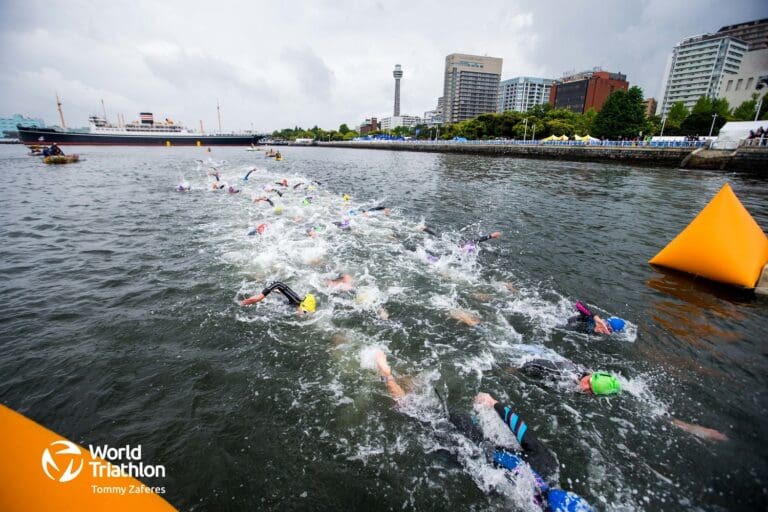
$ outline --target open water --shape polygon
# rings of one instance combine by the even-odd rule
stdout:
[[[511,480],[448,423],[435,387],[450,408],[471,411],[474,394],[483,390],[512,405],[559,458],[559,484],[606,510],[760,510],[768,505],[768,314],[768,301],[743,292],[651,268],[646,261],[672,239],[727,181],[762,228],[768,225],[768,190],[764,176],[578,163],[345,149],[285,148],[282,163],[242,149],[158,148],[80,148],[85,161],[67,166],[45,166],[19,146],[0,146],[0,170],[5,181],[0,199],[0,401],[81,444],[142,445],[144,463],[165,464],[168,477],[145,482],[166,487],[166,500],[184,510],[532,510],[526,472]],[[572,387],[532,381],[513,370],[527,359],[555,353],[591,368],[618,373],[625,389],[620,396],[600,399],[575,392]],[[628,333],[609,338],[590,337],[561,329],[576,299],[629,321]],[[274,296],[247,309],[237,302],[276,278],[320,300],[317,314],[301,318]],[[374,371],[371,358],[375,348],[383,349],[409,395],[397,408]],[[703,440],[672,425],[673,418],[715,429],[729,437],[721,442]],[[457,241],[497,230],[504,234],[471,255],[458,250]],[[350,231],[333,226],[349,211],[380,205],[391,207],[391,215],[352,216]],[[356,294],[335,294],[325,282],[343,272],[355,277]],[[213,165],[241,194],[209,190]],[[452,310],[468,310],[483,320],[479,329],[454,321]],[[290,184],[281,198],[263,188],[285,178]],[[283,211],[250,199],[268,194]],[[501,422],[480,415],[491,436]],[[441,235],[435,239],[418,230],[424,221]],[[264,234],[248,236],[250,227],[266,223]],[[180,180],[190,183],[192,192],[176,192]],[[246,184],[241,178],[252,165],[258,167]],[[442,257],[428,263],[426,250]]]

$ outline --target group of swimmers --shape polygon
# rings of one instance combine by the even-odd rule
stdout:
[[[514,476],[528,467],[535,480],[533,492],[537,504],[546,510],[559,511],[591,510],[589,504],[576,494],[559,489],[556,482],[557,462],[553,454],[537,437],[511,406],[502,404],[487,393],[478,393],[474,401],[476,411],[486,408],[495,410],[502,422],[511,430],[517,441],[517,446],[495,446],[489,461]],[[594,396],[617,395],[621,390],[621,383],[616,376],[606,372],[594,371],[563,358],[537,358],[526,362],[517,370],[527,376],[536,379],[573,382],[575,389]],[[626,320],[613,316],[603,318],[578,300],[574,305],[576,315],[568,319],[562,327],[589,335],[609,336],[625,331]],[[239,301],[241,306],[252,306],[263,301],[275,291],[300,315],[315,313],[318,307],[318,298],[312,293],[298,293],[280,280],[266,285],[262,292]],[[385,354],[380,350],[375,353],[376,368],[391,397],[398,402],[407,394],[393,375]],[[486,441],[473,416],[453,411],[446,411],[449,421],[461,433],[474,442],[480,444]],[[343,219],[330,223],[343,230],[351,229],[350,217],[367,216],[376,213],[390,214],[389,208],[378,206],[367,209],[348,209]],[[284,191],[304,186],[308,190],[313,190],[319,182],[289,184],[287,179],[264,187],[265,192],[282,198]],[[480,244],[500,237],[501,233],[497,231],[475,239],[459,241],[458,246],[463,253],[476,253]],[[326,283],[332,290],[348,292],[354,289],[353,278],[347,274],[342,274]],[[241,192],[237,188],[222,182],[219,171],[213,168],[208,175],[213,177],[212,190],[225,190],[234,194]],[[675,424],[693,433],[695,428],[710,434],[709,439],[716,439],[715,431],[673,420]],[[253,198],[253,203],[268,203],[278,213],[274,197],[262,195]],[[248,235],[262,235],[268,224],[263,223],[249,230]],[[456,318],[470,325],[477,324],[478,320],[468,315],[456,314]],[[322,230],[319,225],[307,229],[307,236],[317,236]],[[422,224],[421,231],[431,236],[438,236],[432,228]],[[427,262],[433,262],[440,258],[438,254],[427,252]],[[242,179],[247,182],[256,169],[252,167]],[[302,198],[302,204],[311,204],[312,200],[311,196]],[[347,201],[351,198],[345,193],[341,200]]]

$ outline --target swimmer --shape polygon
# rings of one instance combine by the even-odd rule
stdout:
[[[476,410],[491,408],[495,410],[505,424],[515,436],[520,448],[509,446],[495,446],[489,457],[495,465],[508,470],[514,474],[519,472],[522,464],[527,463],[536,482],[537,498],[546,500],[546,506],[540,502],[536,501],[543,509],[560,512],[580,510],[585,512],[593,510],[584,499],[572,493],[550,487],[558,468],[558,462],[554,455],[536,436],[528,426],[510,406],[504,406],[487,393],[478,393],[473,401]],[[446,407],[447,418],[462,434],[478,445],[487,445],[488,442],[478,424],[477,418],[468,414],[451,411]],[[405,392],[393,375],[385,354],[381,350],[377,350],[374,356],[377,371],[391,398],[399,402],[406,396]]]
[[[420,224],[420,225],[416,227],[421,231],[430,235],[434,236],[438,236],[437,232],[432,229],[425,224]]]
[[[502,233],[497,231],[481,237],[475,240],[463,241],[460,242],[459,245],[465,252],[472,253],[476,252],[477,248],[479,244],[488,240],[500,238],[501,234]]]
[[[568,319],[566,327],[571,330],[585,334],[597,334],[608,335],[623,331],[626,323],[623,319],[616,317],[611,317],[606,320],[597,315],[592,313],[581,301],[576,301],[574,308],[580,313]]]
[[[479,317],[467,311],[458,309],[452,309],[449,314],[450,314],[451,318],[471,327],[479,327],[481,320]]]
[[[352,277],[348,274],[340,274],[337,278],[330,280],[326,280],[326,285],[329,287],[334,289],[335,291],[344,292],[353,290],[354,286]]]
[[[305,197],[302,201],[302,205],[310,205],[312,202],[313,197],[311,196],[307,197]]]
[[[321,226],[315,226],[307,230],[307,235],[311,237],[317,237],[319,233],[321,233],[325,230],[325,226],[319,225]]]
[[[288,187],[288,181],[286,178],[282,178],[284,179],[280,182],[275,182],[276,185],[279,185],[283,187]]]
[[[316,299],[313,295],[308,293],[302,298],[294,291],[282,282],[277,281],[270,284],[259,294],[240,301],[240,306],[248,306],[259,302],[265,299],[272,291],[277,291],[283,295],[288,299],[288,304],[297,307],[297,313],[302,314],[316,311]]]
[[[187,183],[180,183],[176,188],[177,191],[180,192],[184,192],[191,191],[191,186]]]
[[[578,391],[597,396],[603,396],[617,394],[622,390],[619,380],[612,374],[601,372],[593,372],[580,365],[566,359],[559,360],[535,359],[525,363],[519,370],[526,375],[535,379],[560,380],[569,380],[578,385]]]
[[[227,189],[227,192],[230,194],[236,194],[241,192],[241,191],[232,185],[229,185]]]
[[[298,188],[300,186],[304,184],[303,182],[298,182],[300,183],[295,184],[293,187],[294,190]]]
[[[220,190],[225,188],[226,186],[226,185],[222,183],[214,182],[212,185],[211,189],[214,190]]]
[[[333,224],[337,226],[339,229],[346,230],[350,230],[351,228],[351,222],[348,218],[343,221],[334,221]]]
[[[217,182],[220,181],[220,173],[217,169],[213,168],[207,173],[209,177],[210,176],[214,176]]]
[[[258,197],[253,199],[254,204],[255,203],[262,202],[267,202],[270,206],[274,207],[274,205],[273,201],[269,198],[265,196],[261,196],[263,197]]]
[[[252,173],[257,170],[256,167],[251,167],[247,173],[243,178],[243,181],[248,181],[248,179],[251,174]]]
[[[266,224],[262,223],[255,227],[250,228],[247,234],[248,236],[252,236],[256,234],[263,234],[267,226]]]

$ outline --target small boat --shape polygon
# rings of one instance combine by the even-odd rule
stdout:
[[[47,156],[43,158],[43,163],[48,164],[63,164],[74,163],[79,161],[79,155],[75,154],[71,155],[55,155]]]
[[[278,161],[282,161],[283,159],[283,157],[281,156],[275,156],[275,160]]]

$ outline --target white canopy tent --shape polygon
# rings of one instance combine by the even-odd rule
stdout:
[[[721,128],[717,137],[712,145],[712,149],[720,149],[731,150],[737,148],[740,141],[748,138],[751,132],[756,132],[759,127],[763,127],[764,130],[768,130],[768,121],[749,121],[745,122],[728,122]]]

